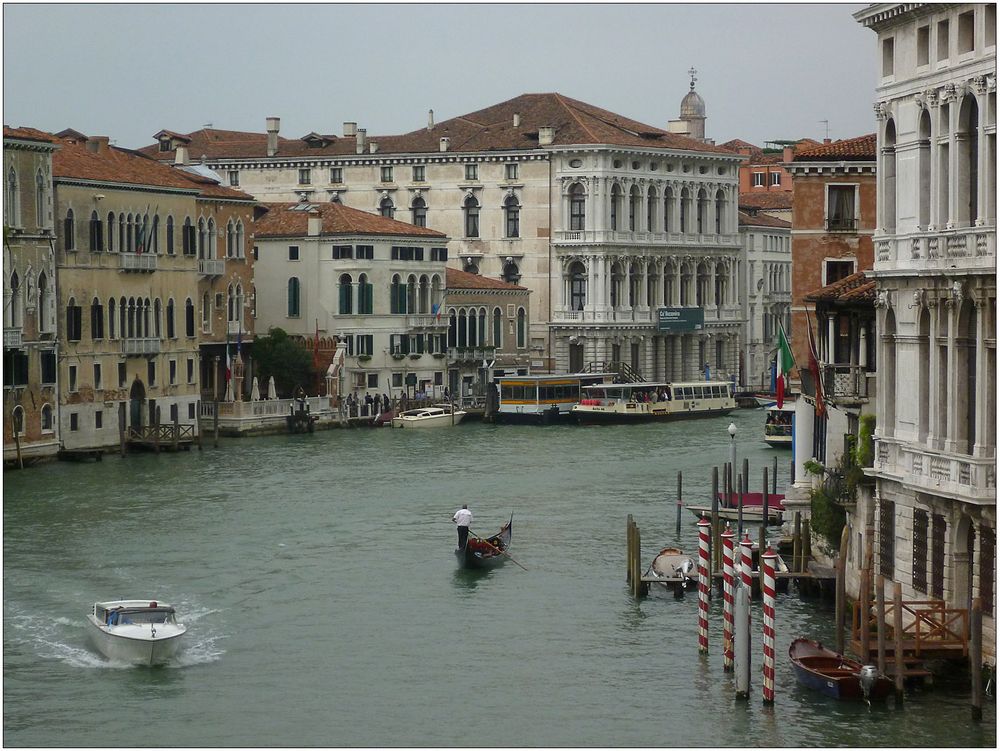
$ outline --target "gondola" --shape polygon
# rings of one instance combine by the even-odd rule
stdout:
[[[792,641],[789,647],[789,655],[798,681],[804,685],[834,698],[850,700],[865,699],[872,701],[883,699],[893,690],[893,682],[884,676],[879,676],[874,666],[862,664],[837,653],[810,639],[799,638]]]
[[[494,535],[484,538],[470,534],[464,547],[455,549],[455,553],[461,566],[467,568],[490,568],[501,564],[509,557],[503,554],[511,545],[512,531],[512,514],[510,520]]]

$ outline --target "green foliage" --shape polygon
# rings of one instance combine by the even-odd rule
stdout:
[[[839,501],[834,484],[824,484],[812,490],[810,495],[811,501],[811,527],[822,535],[833,549],[838,549],[843,528],[846,522],[846,511]]]
[[[282,329],[273,326],[266,336],[257,336],[254,341],[253,352],[257,375],[260,383],[266,385],[270,377],[274,377],[276,390],[279,398],[290,398],[299,386],[311,391],[315,381],[315,371],[313,367],[312,354],[301,344],[292,338]]]
[[[820,463],[812,459],[809,459],[803,465],[804,469],[811,474],[816,475],[822,475],[826,468]]]
[[[874,432],[876,420],[874,415],[868,414],[860,415],[859,422],[859,434],[855,449],[855,462],[860,467],[873,467],[874,450],[872,437]]]

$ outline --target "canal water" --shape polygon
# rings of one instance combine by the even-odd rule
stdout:
[[[903,708],[837,703],[796,686],[785,650],[800,634],[831,641],[832,606],[791,593],[777,603],[777,701],[771,709],[761,705],[759,603],[755,604],[753,697],[736,703],[733,684],[721,665],[721,601],[713,602],[710,656],[697,655],[697,599],[654,592],[640,603],[630,599],[624,583],[626,517],[631,512],[642,530],[644,561],[675,540],[676,472],[683,471],[687,503],[707,502],[712,467],[728,460],[727,418],[659,425],[608,427],[500,427],[477,424],[437,431],[346,430],[222,442],[201,452],[105,458],[102,463],[57,463],[4,475],[4,745],[33,746],[995,746],[995,708],[988,704],[982,725],[969,722],[967,676],[938,681],[933,690],[908,694]],[[88,647],[84,616],[94,600],[149,597],[174,603],[190,631],[178,663],[158,669],[109,664]],[[515,564],[480,573],[457,570],[451,515],[465,501],[475,514],[474,531],[490,534],[513,513]],[[749,458],[754,479],[776,454],[760,440],[763,412],[736,412],[738,453]],[[680,545],[696,552],[695,517],[685,510]],[[779,452],[779,486],[787,482],[789,452]]]

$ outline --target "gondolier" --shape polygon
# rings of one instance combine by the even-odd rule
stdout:
[[[467,504],[463,504],[461,508],[453,516],[453,522],[457,525],[458,535],[458,549],[464,549],[467,543],[469,530],[473,519],[473,515],[468,509]]]

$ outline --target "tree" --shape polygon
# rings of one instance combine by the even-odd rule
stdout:
[[[298,387],[307,389],[315,383],[315,374],[312,355],[308,349],[291,337],[281,328],[271,327],[266,336],[255,336],[253,351],[257,374],[264,389],[269,379],[273,375],[278,396],[287,398],[292,396]]]

